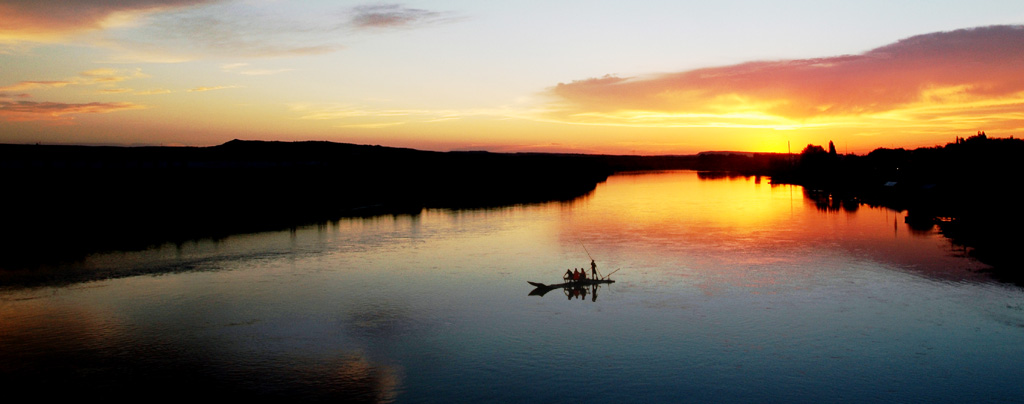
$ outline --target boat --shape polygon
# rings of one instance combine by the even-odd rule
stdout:
[[[595,276],[591,278],[586,278],[587,270],[583,267],[581,275],[581,279],[573,280],[568,279],[573,275],[568,269],[563,277],[563,283],[548,285],[540,282],[526,281],[536,288],[529,293],[529,295],[542,296],[552,290],[560,288],[564,289],[571,299],[570,291],[580,292],[582,290],[584,297],[586,294],[585,287],[591,287],[594,298],[596,300],[596,292],[599,285],[615,283],[609,277],[620,269],[617,269],[602,278],[597,278],[598,275],[594,259],[590,256],[589,251],[586,252],[591,259],[590,263],[592,274]],[[586,248],[581,241],[581,245],[586,251]]]
[[[585,299],[588,288],[592,294],[594,300],[596,300],[598,285],[614,283],[616,281],[609,279],[583,279],[585,280],[572,281],[556,284],[549,285],[538,282],[526,281],[531,285],[535,287],[529,294],[531,296],[543,296],[553,290],[562,289],[571,300],[574,296],[579,297],[581,294]]]
[[[609,279],[583,279],[583,280],[564,282],[564,283],[548,285],[543,283],[527,281],[529,284],[539,288],[547,289],[562,288],[585,286],[614,283],[616,281]]]

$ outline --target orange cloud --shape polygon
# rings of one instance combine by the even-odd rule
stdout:
[[[1024,119],[1024,26],[994,26],[915,36],[862,54],[812,59],[751,62],[732,66],[714,67],[652,77],[624,78],[609,76],[560,84],[548,91],[556,100],[546,117],[557,121],[590,124],[702,127],[763,127],[781,129],[812,126],[845,125],[886,122],[895,126],[941,120],[970,111],[970,116],[1019,121]]]
[[[152,95],[165,94],[172,93],[172,91],[168,89],[164,89],[160,88],[161,89],[154,89],[142,91],[135,93],[137,95]]]
[[[118,82],[130,79],[130,78],[144,76],[136,70],[135,75],[121,75],[118,70],[109,68],[102,68],[100,69],[94,69],[80,73],[80,76],[90,83],[109,83]]]
[[[25,93],[14,93],[0,92],[0,99],[26,98],[30,98],[31,96],[29,94]]]
[[[11,92],[24,91],[43,88],[61,88],[74,85],[107,85],[128,80],[147,76],[139,70],[124,72],[120,70],[107,68],[101,68],[82,72],[77,76],[63,80],[37,81],[24,81],[11,85],[0,87],[0,92]],[[110,92],[108,89],[103,92]]]
[[[22,91],[39,88],[61,88],[73,83],[70,81],[23,81],[16,84],[2,87],[0,87],[0,91]]]
[[[212,2],[216,0],[136,0],[132,1],[110,0],[79,0],[67,2],[59,2],[28,0],[13,0],[0,3],[0,41],[35,40],[43,40],[75,32],[99,29],[119,21],[130,20],[132,15],[169,9],[187,7]]]
[[[202,92],[218,90],[225,89],[236,88],[239,86],[202,86],[186,90],[189,92]]]
[[[20,101],[21,102],[0,101],[0,117],[7,121],[65,121],[71,119],[68,115],[91,113],[106,113],[124,110],[141,109],[146,107],[137,104],[125,102],[103,103],[97,102],[76,104],[72,103],[40,102]]]

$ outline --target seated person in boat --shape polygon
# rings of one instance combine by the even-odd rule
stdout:
[[[568,268],[566,272],[563,276],[563,280],[567,281],[572,279],[572,273]]]

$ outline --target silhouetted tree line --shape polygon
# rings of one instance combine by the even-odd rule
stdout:
[[[770,156],[735,153],[707,153],[694,156],[629,156],[529,153],[441,152],[327,142],[271,142],[234,140],[215,147],[101,147],[41,145],[0,145],[0,171],[5,179],[2,241],[11,252],[0,259],[0,267],[18,256],[27,263],[61,255],[74,256],[105,248],[135,249],[162,242],[224,236],[235,233],[277,229],[347,217],[386,214],[417,214],[424,208],[472,208],[575,199],[590,192],[611,173],[623,171],[682,169],[744,172],[765,171]]]
[[[606,162],[581,155],[509,154],[478,152],[441,152],[324,142],[266,142],[237,140],[213,147],[113,147],[0,145],[0,170],[4,179],[3,241],[6,249],[31,261],[62,253],[87,252],[109,245],[135,249],[154,243],[282,228],[352,216],[417,213],[424,208],[469,208],[575,199],[591,191],[611,173]]]
[[[832,145],[827,153],[821,146],[808,145],[791,165],[768,172],[774,183],[791,183],[831,194],[833,198],[850,199],[874,205],[885,206],[908,212],[908,223],[919,228],[929,228],[938,225],[943,234],[957,244],[972,247],[972,254],[984,262],[996,267],[1000,275],[1022,279],[1021,259],[1014,249],[1024,237],[1019,235],[1024,215],[1018,208],[1019,190],[1024,182],[1024,140],[1013,138],[989,138],[983,131],[975,135],[941,146],[910,150],[879,148],[863,156],[836,154]]]
[[[981,133],[945,146],[912,150],[880,148],[864,156],[837,154],[831,141],[828,149],[810,144],[800,154],[712,152],[686,156],[630,156],[526,153],[442,152],[325,142],[286,142],[232,141],[215,147],[113,147],[0,145],[0,172],[5,180],[2,241],[10,252],[0,260],[0,266],[18,256],[33,263],[43,257],[80,254],[107,247],[140,248],[155,243],[283,228],[353,216],[385,214],[416,214],[424,208],[471,208],[574,199],[588,193],[615,171],[689,169],[710,172],[771,176],[773,183],[801,184],[814,196],[828,195],[829,207],[835,200],[871,203],[908,211],[915,224],[929,227],[938,222],[943,232],[959,244],[977,246],[976,254],[987,262],[1017,265],[1003,253],[1021,237],[1005,232],[1021,224],[1022,214],[1013,207],[1021,181],[1024,144],[1020,139],[996,139]]]
[[[991,197],[1009,195],[1020,182],[1024,169],[1020,159],[1024,156],[1024,141],[1013,138],[989,138],[983,133],[965,139],[957,138],[956,142],[941,146],[911,150],[879,148],[866,155],[838,155],[832,146],[827,153],[821,146],[809,145],[794,159],[793,164],[776,168],[764,173],[772,176],[773,182],[797,184],[840,194],[846,194],[899,209],[920,208],[926,205],[938,215],[961,213],[964,209],[994,202]]]

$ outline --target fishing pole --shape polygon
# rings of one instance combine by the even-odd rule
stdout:
[[[611,273],[610,273],[606,276],[601,279],[607,279],[613,274],[616,272],[617,272],[622,268],[618,268],[620,269],[617,269]]]
[[[585,246],[581,240],[580,242],[581,246],[583,247],[589,258],[591,258],[592,261],[594,261],[594,260]]]

